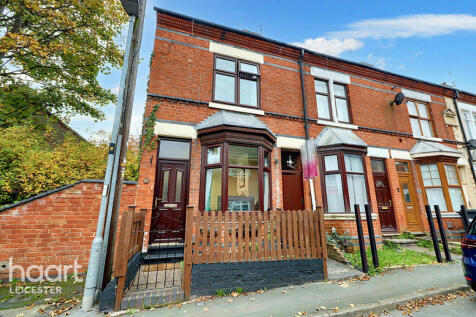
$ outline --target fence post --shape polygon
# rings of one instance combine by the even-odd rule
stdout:
[[[461,210],[457,213],[461,216],[464,228],[465,233],[466,232],[469,226],[468,216],[467,216],[465,204],[460,206]]]
[[[328,281],[327,257],[328,259],[327,252],[327,242],[324,223],[324,217],[323,208],[321,207],[317,208],[319,223],[319,228],[315,228],[320,231],[320,241],[322,250],[323,270],[324,280]]]
[[[435,230],[434,224],[433,222],[431,209],[429,205],[425,205],[425,208],[428,221],[431,235],[435,252],[436,257],[438,262],[442,263],[441,253],[440,252],[439,245]]]
[[[451,262],[452,261],[450,251],[449,249],[445,231],[441,216],[440,210],[438,205],[434,205],[435,212],[440,232],[440,234],[445,254],[445,257],[447,262]]]
[[[374,231],[372,218],[372,214],[368,204],[366,204],[365,207],[365,211],[367,224],[369,235],[370,244],[372,255],[372,261],[374,265],[375,268],[379,267],[379,261],[378,256]]]
[[[194,206],[187,206],[186,211],[185,241],[184,250],[184,270],[183,275],[182,286],[184,293],[185,299],[187,300],[190,298],[191,288],[192,259],[192,249],[193,227]]]
[[[361,255],[362,269],[364,273],[368,273],[368,265],[366,251],[365,246],[365,242],[362,228],[360,212],[360,206],[356,203],[354,206],[356,222],[358,234],[360,253]]]

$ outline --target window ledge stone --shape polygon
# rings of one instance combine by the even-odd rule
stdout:
[[[351,213],[340,213],[342,214],[336,213],[325,213],[324,216],[324,220],[354,220],[355,222],[355,214]],[[366,216],[365,213],[361,213],[361,220],[366,220]],[[372,214],[372,220],[376,220],[377,218],[377,214],[373,213]]]
[[[419,139],[424,140],[437,142],[441,142],[444,140],[441,138],[434,137],[418,136],[412,136],[416,139]]]
[[[263,110],[256,108],[258,109],[249,108],[247,107],[237,106],[225,104],[214,102],[209,102],[209,107],[219,109],[244,113],[248,113],[258,115],[263,115],[265,114]]]
[[[353,124],[341,123],[339,122],[329,121],[317,119],[317,123],[323,125],[331,126],[340,128],[356,130],[358,129],[358,126]]]

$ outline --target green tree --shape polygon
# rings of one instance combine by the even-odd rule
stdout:
[[[111,69],[121,65],[123,53],[119,46],[114,40],[118,38],[127,17],[119,0],[0,0],[0,125],[6,126],[19,121],[37,111],[48,111],[64,117],[76,114],[87,115],[100,120],[104,115],[99,107],[115,101],[115,95],[111,91],[100,86],[97,79],[99,73],[108,74]]]

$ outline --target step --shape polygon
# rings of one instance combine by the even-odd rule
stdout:
[[[404,245],[413,244],[417,243],[417,240],[411,239],[395,239],[385,238],[382,240],[386,241],[401,245]]]

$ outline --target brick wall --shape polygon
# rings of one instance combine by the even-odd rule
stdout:
[[[72,265],[76,258],[83,269],[87,268],[91,244],[95,235],[103,185],[101,181],[81,181],[73,185],[65,187],[48,194],[7,209],[0,211],[0,229],[2,236],[0,243],[0,263],[8,262],[10,257],[13,257],[13,264],[22,266],[35,265]],[[121,212],[129,205],[134,205],[136,184],[125,184],[122,191]],[[0,274],[0,278],[8,277],[8,269]]]

